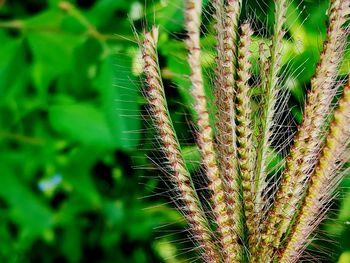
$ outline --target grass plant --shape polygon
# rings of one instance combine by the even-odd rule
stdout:
[[[254,33],[249,21],[239,22],[242,5],[240,0],[212,0],[216,37],[216,56],[213,82],[216,110],[214,125],[210,120],[209,101],[205,92],[201,60],[201,36],[202,2],[198,0],[186,0],[185,11],[185,21],[187,36],[185,42],[188,52],[188,62],[190,69],[191,92],[194,102],[193,107],[196,113],[196,136],[203,169],[202,175],[208,182],[206,187],[210,193],[210,206],[204,206],[185,163],[167,106],[157,53],[158,28],[154,27],[145,33],[141,44],[145,77],[144,93],[149,103],[149,111],[154,121],[174,186],[179,194],[180,209],[189,224],[189,230],[196,243],[201,260],[205,262],[278,262],[289,263],[298,261],[310,240],[312,234],[324,217],[339,182],[345,174],[344,165],[348,159],[348,148],[350,140],[350,84],[338,80],[338,73],[349,31],[346,24],[350,11],[350,0],[331,0],[328,14],[329,18],[327,36],[305,103],[302,122],[298,127],[285,160],[284,171],[280,174],[269,171],[270,151],[279,147],[272,144],[279,128],[276,128],[281,107],[288,95],[283,89],[282,58],[283,42],[286,32],[284,25],[286,21],[288,2],[284,0],[275,0],[275,20],[267,57],[261,59],[259,81],[252,81],[252,45]],[[259,90],[258,107],[252,107],[256,101],[253,90]]]

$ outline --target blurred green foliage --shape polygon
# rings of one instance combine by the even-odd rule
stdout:
[[[191,99],[188,92],[189,84],[184,75],[189,73],[183,42],[183,0],[140,1],[132,0],[79,0],[67,2],[56,0],[1,0],[0,6],[0,262],[184,262],[183,248],[191,245],[176,240],[187,237],[180,231],[186,226],[170,202],[170,194],[153,195],[167,190],[166,184],[157,178],[160,172],[143,168],[154,166],[147,156],[147,149],[155,149],[154,132],[142,120],[145,106],[141,95],[139,53],[136,33],[156,22],[161,27],[159,54],[171,113],[184,148],[185,157],[192,172],[197,171],[199,157],[187,124],[192,118]],[[327,1],[295,0],[290,5],[288,24],[290,39],[286,40],[284,62],[288,73],[284,83],[291,93],[290,106],[296,121],[300,121],[303,98],[314,70],[325,31]],[[344,190],[344,202],[336,202],[334,208],[341,208],[337,220],[325,225],[328,239],[333,236],[338,243],[329,248],[329,260],[336,261],[344,251],[339,263],[349,262],[350,243],[349,239],[350,197]],[[255,29],[263,28],[267,16],[268,26],[262,35],[270,34],[272,17],[271,1],[248,1],[241,18],[253,17]],[[213,28],[208,15],[204,17],[203,62],[209,85],[213,64]],[[344,60],[342,74],[349,72],[349,60]],[[254,48],[265,39],[257,34]],[[297,9],[306,6],[302,15]]]

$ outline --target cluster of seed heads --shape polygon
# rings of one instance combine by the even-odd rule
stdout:
[[[168,111],[157,54],[158,27],[146,32],[141,43],[145,78],[145,94],[149,103],[149,110],[154,121],[171,174],[171,179],[179,194],[182,209],[202,261],[211,263],[222,262],[232,263],[237,262],[281,262],[286,263],[297,262],[308,244],[310,236],[323,218],[335,189],[345,173],[343,167],[347,160],[350,137],[350,85],[337,81],[339,65],[343,55],[349,31],[346,24],[350,11],[350,0],[331,0],[328,12],[329,20],[326,40],[306,98],[302,121],[294,137],[281,174],[272,175],[268,168],[273,139],[276,135],[276,119],[279,113],[281,97],[286,96],[281,83],[282,54],[287,5],[287,0],[275,0],[275,19],[271,41],[267,47],[261,46],[259,63],[260,71],[259,82],[254,84],[260,91],[257,109],[253,108],[251,50],[253,31],[249,22],[240,23],[241,0],[212,0],[211,4],[214,9],[213,19],[215,23],[216,39],[216,59],[213,84],[216,105],[215,128],[211,125],[207,98],[205,93],[201,61],[200,33],[202,6],[201,0],[185,0],[185,22],[187,33],[186,45],[188,52],[188,63],[191,69],[190,80],[196,118],[196,134],[203,170],[202,176],[207,179],[210,196],[210,211],[205,211],[198,194],[184,160],[179,143]],[[334,108],[333,103],[339,89],[342,93]],[[271,184],[271,177],[279,184]]]

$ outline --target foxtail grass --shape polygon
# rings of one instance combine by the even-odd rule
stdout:
[[[189,76],[193,101],[196,141],[201,156],[202,176],[208,182],[206,187],[210,196],[208,205],[203,205],[186,164],[168,110],[157,53],[158,27],[145,32],[141,43],[144,75],[144,94],[148,101],[150,114],[154,122],[175,190],[179,193],[179,208],[189,225],[189,231],[196,243],[199,258],[204,262],[278,262],[289,263],[298,261],[309,243],[312,234],[323,219],[339,183],[346,173],[343,168],[349,158],[348,149],[350,141],[350,86],[338,80],[339,70],[349,31],[346,25],[350,12],[350,0],[331,0],[328,12],[329,21],[327,35],[315,73],[311,80],[310,89],[307,93],[302,120],[290,146],[281,174],[271,174],[268,167],[276,130],[277,117],[281,109],[279,100],[286,101],[282,73],[282,53],[284,46],[286,16],[289,2],[285,0],[275,0],[275,19],[271,41],[260,45],[260,81],[253,81],[252,51],[255,34],[250,23],[239,19],[242,6],[241,0],[212,0],[213,20],[216,36],[216,45],[213,90],[216,111],[214,122],[210,122],[209,99],[206,93],[201,62],[202,52],[201,44],[202,4],[201,0],[185,0],[185,26],[187,33],[185,44],[188,54],[187,60],[191,72]],[[259,89],[258,106],[254,92]],[[271,177],[278,183],[271,185]]]

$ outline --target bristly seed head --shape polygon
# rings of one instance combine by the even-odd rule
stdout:
[[[252,83],[252,48],[255,41],[250,23],[240,23],[241,0],[212,0],[216,36],[216,58],[214,86],[216,113],[215,127],[211,126],[201,64],[200,32],[202,9],[202,0],[186,0],[185,23],[187,34],[186,44],[190,69],[191,93],[193,97],[197,132],[197,143],[201,156],[203,176],[208,183],[210,211],[205,211],[186,165],[168,110],[157,55],[158,28],[145,32],[142,47],[145,88],[144,92],[149,104],[149,110],[155,124],[171,175],[171,179],[180,196],[179,207],[189,224],[191,233],[198,246],[201,259],[208,263],[238,263],[242,262],[263,263],[281,262],[286,263],[297,262],[308,242],[308,238],[322,220],[333,192],[344,174],[341,169],[348,159],[346,155],[350,140],[350,79],[334,111],[331,103],[341,85],[337,82],[339,67],[349,32],[344,26],[350,15],[350,0],[331,0],[327,36],[315,74],[311,81],[311,88],[307,95],[302,123],[299,127],[286,160],[286,167],[278,179],[275,173],[272,178],[280,182],[276,191],[272,191],[268,181],[271,175],[268,169],[276,122],[279,111],[279,98],[283,84],[281,80],[282,56],[288,0],[275,0],[275,16],[274,31],[270,46],[259,42],[260,83]],[[260,106],[255,107],[253,91],[259,89]],[[214,216],[214,222],[210,222],[209,214]],[[330,115],[334,120],[329,123]]]

